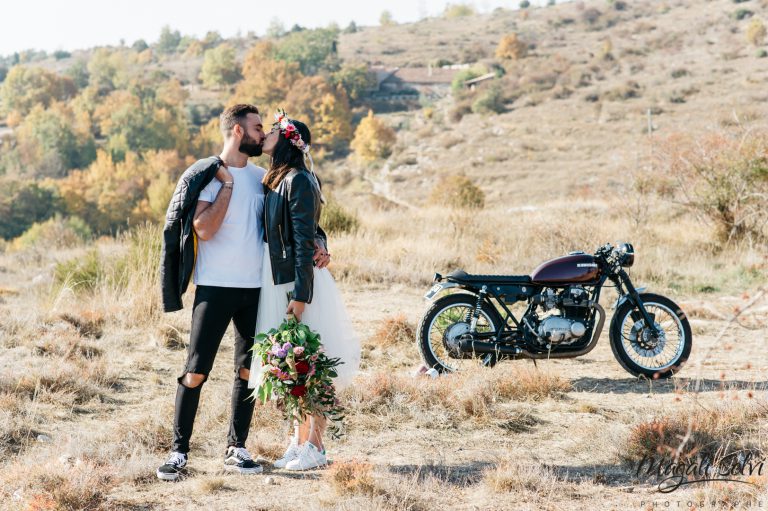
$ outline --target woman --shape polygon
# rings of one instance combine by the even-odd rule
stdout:
[[[353,330],[341,296],[329,271],[321,265],[313,266],[321,205],[324,201],[318,180],[313,171],[306,168],[305,157],[311,162],[309,151],[311,139],[310,131],[304,123],[289,119],[281,111],[263,144],[263,152],[271,156],[270,168],[263,178],[266,193],[264,205],[265,254],[262,275],[262,286],[257,319],[256,332],[266,332],[280,325],[288,314],[292,314],[303,323],[320,334],[326,354],[331,358],[338,357],[344,362],[337,368],[338,376],[334,381],[337,390],[349,384],[360,363],[360,343]],[[300,424],[282,458],[275,462],[276,467],[291,470],[305,470],[327,464],[322,438],[327,423],[322,416],[314,416]],[[252,388],[258,384],[260,371],[255,360],[250,375]]]

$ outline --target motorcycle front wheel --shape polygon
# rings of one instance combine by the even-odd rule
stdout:
[[[494,354],[463,354],[458,352],[457,345],[458,341],[469,333],[471,316],[476,304],[477,296],[466,293],[458,293],[445,296],[433,302],[422,318],[418,330],[418,346],[425,365],[430,368],[434,368],[441,373],[461,371],[480,366],[494,366],[498,357]],[[495,308],[484,302],[481,308],[476,331],[482,333],[495,333],[501,330],[503,320]]]
[[[690,325],[684,312],[671,300],[663,296],[644,292],[640,297],[647,311],[661,332],[658,337],[654,336],[651,328],[647,326],[638,309],[627,300],[616,310],[611,322],[610,333],[610,343],[615,357],[622,367],[635,376],[643,376],[654,379],[669,378],[679,371],[690,355],[692,344],[692,334]]]

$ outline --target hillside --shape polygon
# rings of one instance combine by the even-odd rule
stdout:
[[[748,26],[768,13],[768,0],[682,0],[658,2],[589,0],[546,7],[340,31],[327,68],[299,73],[268,53],[291,50],[295,34],[268,41],[248,37],[227,41],[245,72],[237,82],[207,87],[198,78],[205,57],[181,51],[90,49],[28,63],[64,74],[81,59],[98,59],[72,99],[35,107],[0,130],[0,166],[8,169],[0,198],[0,228],[41,216],[0,242],[0,510],[286,510],[558,510],[756,509],[768,505],[768,474],[684,485],[670,494],[658,493],[658,478],[636,473],[636,463],[645,454],[752,454],[762,461],[768,454],[768,356],[764,355],[768,326],[768,129],[768,46],[748,41]],[[322,224],[329,234],[330,271],[339,284],[364,351],[361,371],[354,386],[343,393],[348,434],[327,444],[332,466],[299,474],[274,469],[270,463],[283,452],[286,425],[272,406],[258,407],[246,447],[264,462],[265,475],[238,478],[222,470],[221,457],[228,421],[234,334],[229,328],[202,396],[192,444],[189,476],[175,485],[158,481],[154,472],[170,450],[176,378],[186,357],[194,288],[186,292],[184,310],[163,315],[157,286],[162,217],[177,177],[190,161],[218,150],[216,113],[226,102],[249,95],[290,103],[329,127],[328,110],[358,126],[375,105],[375,118],[395,131],[392,152],[364,161],[347,134],[317,145],[316,169],[329,193]],[[631,377],[616,361],[607,335],[617,292],[609,287],[600,299],[609,317],[595,350],[577,359],[517,360],[431,379],[417,374],[422,360],[414,340],[433,275],[461,268],[473,274],[524,274],[546,259],[618,240],[631,241],[636,251],[632,282],[675,300],[690,321],[694,345],[688,362],[669,381]],[[356,99],[330,85],[337,56],[343,66],[359,64],[385,70],[468,64],[458,72],[496,72],[500,76],[454,93],[447,82],[425,88],[431,94],[402,101],[370,93]],[[39,155],[34,149],[57,150],[57,129],[89,151],[91,161],[62,166],[53,151]],[[500,38],[514,32],[528,54],[515,60],[494,57]],[[290,75],[296,87],[266,87],[259,77]],[[317,113],[318,96],[336,106]],[[482,98],[493,99],[490,110],[475,107]],[[25,157],[41,165],[19,165]]]

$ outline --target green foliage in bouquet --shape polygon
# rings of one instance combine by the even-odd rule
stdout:
[[[261,366],[257,387],[251,397],[265,403],[272,399],[284,413],[286,419],[303,421],[310,415],[322,415],[329,420],[328,430],[334,438],[340,438],[343,415],[343,410],[337,398],[333,380],[337,375],[336,367],[343,362],[338,358],[330,358],[325,354],[319,334],[313,331],[306,325],[299,322],[293,317],[289,317],[276,329],[256,335],[253,348],[254,356]]]

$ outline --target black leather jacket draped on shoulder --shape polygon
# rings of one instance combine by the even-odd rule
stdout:
[[[316,239],[324,244],[327,250],[327,237],[318,224],[321,210],[320,192],[313,176],[306,169],[292,169],[274,190],[267,190],[264,206],[264,215],[265,236],[268,243],[273,278],[275,285],[294,282],[293,300],[311,303],[313,292],[313,258]]]
[[[195,257],[193,222],[197,203],[200,193],[214,178],[219,167],[223,162],[219,157],[215,156],[199,160],[188,168],[180,178],[168,207],[163,233],[162,252],[160,266],[161,289],[164,312],[172,312],[182,309],[182,295],[186,291],[194,267]]]

